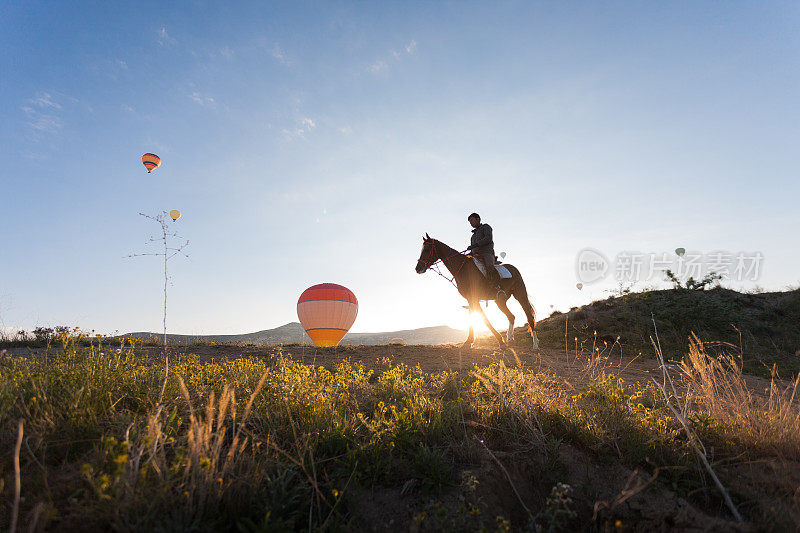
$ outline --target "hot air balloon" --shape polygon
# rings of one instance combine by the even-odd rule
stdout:
[[[324,283],[309,287],[301,295],[297,304],[297,314],[303,328],[316,345],[325,347],[338,345],[356,319],[358,308],[358,302],[353,292],[343,286],[332,283]]]
[[[582,289],[583,285],[582,283],[577,283],[576,286],[577,289],[580,290]]]
[[[686,251],[685,248],[681,247],[677,248],[676,248],[675,252],[678,256],[682,256],[684,255]]]
[[[160,165],[161,161],[160,157],[155,154],[151,153],[145,153],[142,157],[142,162],[147,169],[148,173],[149,173]]]
[[[169,216],[171,217],[173,221],[177,221],[181,216],[181,212],[178,210],[173,209],[169,212]]]

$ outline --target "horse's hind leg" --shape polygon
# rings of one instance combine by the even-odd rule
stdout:
[[[519,303],[525,312],[528,323],[528,330],[532,338],[532,346],[534,350],[539,350],[539,345],[538,338],[535,331],[535,325],[536,323],[534,310],[529,300],[526,288],[520,279],[520,284],[513,292],[514,297]]]
[[[506,336],[506,341],[510,344],[514,337],[514,330],[515,316],[512,314],[507,305],[507,299],[497,299],[496,303],[498,307],[507,317],[509,321],[509,324]]]
[[[488,318],[483,310],[479,303],[476,307],[478,311],[481,315],[485,323],[497,340],[502,347],[506,347],[506,344],[502,336],[493,326],[490,322]]]

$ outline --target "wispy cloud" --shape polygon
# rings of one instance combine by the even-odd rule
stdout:
[[[368,68],[369,72],[378,73],[386,71],[388,68],[388,64],[382,60],[378,60],[371,64]]]
[[[173,45],[177,43],[175,39],[169,36],[165,27],[166,26],[162,26],[157,33],[158,42],[160,46],[169,45]]]
[[[234,55],[234,51],[229,47],[228,46],[224,46],[220,51],[220,55],[227,59],[232,59]]]
[[[104,59],[97,62],[87,65],[87,69],[96,75],[101,76],[105,76],[114,81],[118,81],[122,77],[128,75],[130,70],[127,62],[121,59]]]
[[[58,114],[62,108],[61,104],[57,103],[53,98],[51,94],[44,92],[40,92],[34,97],[26,100],[20,108],[26,116],[27,120],[27,126],[29,130],[29,139],[37,142],[46,136],[57,134],[63,127],[63,122]]]
[[[42,133],[56,133],[62,129],[63,125],[63,121],[57,116],[43,114],[29,108],[24,108],[24,110],[30,119],[28,126],[37,132]]]
[[[50,108],[61,109],[61,105],[53,101],[52,96],[48,93],[39,93],[33,98],[28,100],[29,103],[37,106],[40,108]]]
[[[27,159],[34,161],[40,161],[45,160],[49,157],[43,153],[25,149],[20,152],[21,156]]]
[[[286,66],[291,66],[292,62],[288,57],[286,53],[280,46],[278,43],[275,43],[270,51],[271,56],[277,60],[282,64]]]
[[[201,94],[200,92],[194,91],[189,96],[190,99],[199,105],[205,107],[209,107],[213,108],[216,107],[216,102],[214,98],[206,95]]]
[[[134,108],[128,105],[124,104],[121,106],[124,111],[125,111],[132,114],[135,114],[135,112]]]
[[[166,153],[170,151],[168,146],[157,140],[149,136],[148,136],[145,143],[149,150],[153,150],[157,153]]]
[[[417,47],[417,41],[413,40],[407,44],[399,50],[393,50],[392,54],[395,59],[400,59],[406,55],[414,55],[416,51]]]
[[[391,57],[398,61],[407,56],[414,55],[416,52],[418,46],[416,40],[411,40],[411,41],[399,49],[393,50],[391,52]],[[369,65],[366,70],[374,74],[378,74],[387,72],[389,68],[389,64],[386,59],[378,59]]]
[[[316,123],[310,118],[304,117],[300,119],[295,127],[290,129],[283,129],[281,132],[285,140],[289,141],[300,138],[305,138],[306,135],[317,128]]]

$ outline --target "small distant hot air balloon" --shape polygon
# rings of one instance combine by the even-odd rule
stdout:
[[[686,252],[685,248],[681,247],[677,248],[676,248],[675,252],[677,255],[682,257]]]
[[[297,304],[297,314],[303,328],[316,345],[324,347],[338,345],[356,319],[358,308],[358,302],[353,292],[341,285],[330,283],[324,283],[309,287],[301,295]]]
[[[147,169],[148,173],[160,166],[161,162],[160,157],[155,154],[151,153],[145,153],[142,157],[142,162]]]
[[[506,252],[500,252],[499,256],[500,256],[501,259],[504,259],[506,256],[507,255]]]
[[[178,210],[173,209],[169,212],[169,216],[171,217],[173,221],[177,221],[181,216],[181,212]]]
[[[583,288],[583,284],[581,283],[577,283],[576,286],[577,289],[580,290]]]

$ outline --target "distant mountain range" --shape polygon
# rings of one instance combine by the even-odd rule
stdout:
[[[384,344],[391,342],[402,342],[408,344],[429,345],[462,342],[466,339],[466,332],[445,326],[436,326],[414,329],[389,332],[363,333],[348,333],[340,344],[361,345]],[[200,341],[223,343],[244,343],[261,345],[284,344],[306,342],[312,342],[304,332],[300,323],[292,322],[276,328],[250,333],[231,335],[192,335],[168,334],[167,337],[170,342],[182,344]],[[146,339],[154,336],[159,337],[163,334],[148,332],[134,332],[129,335],[139,338]]]

